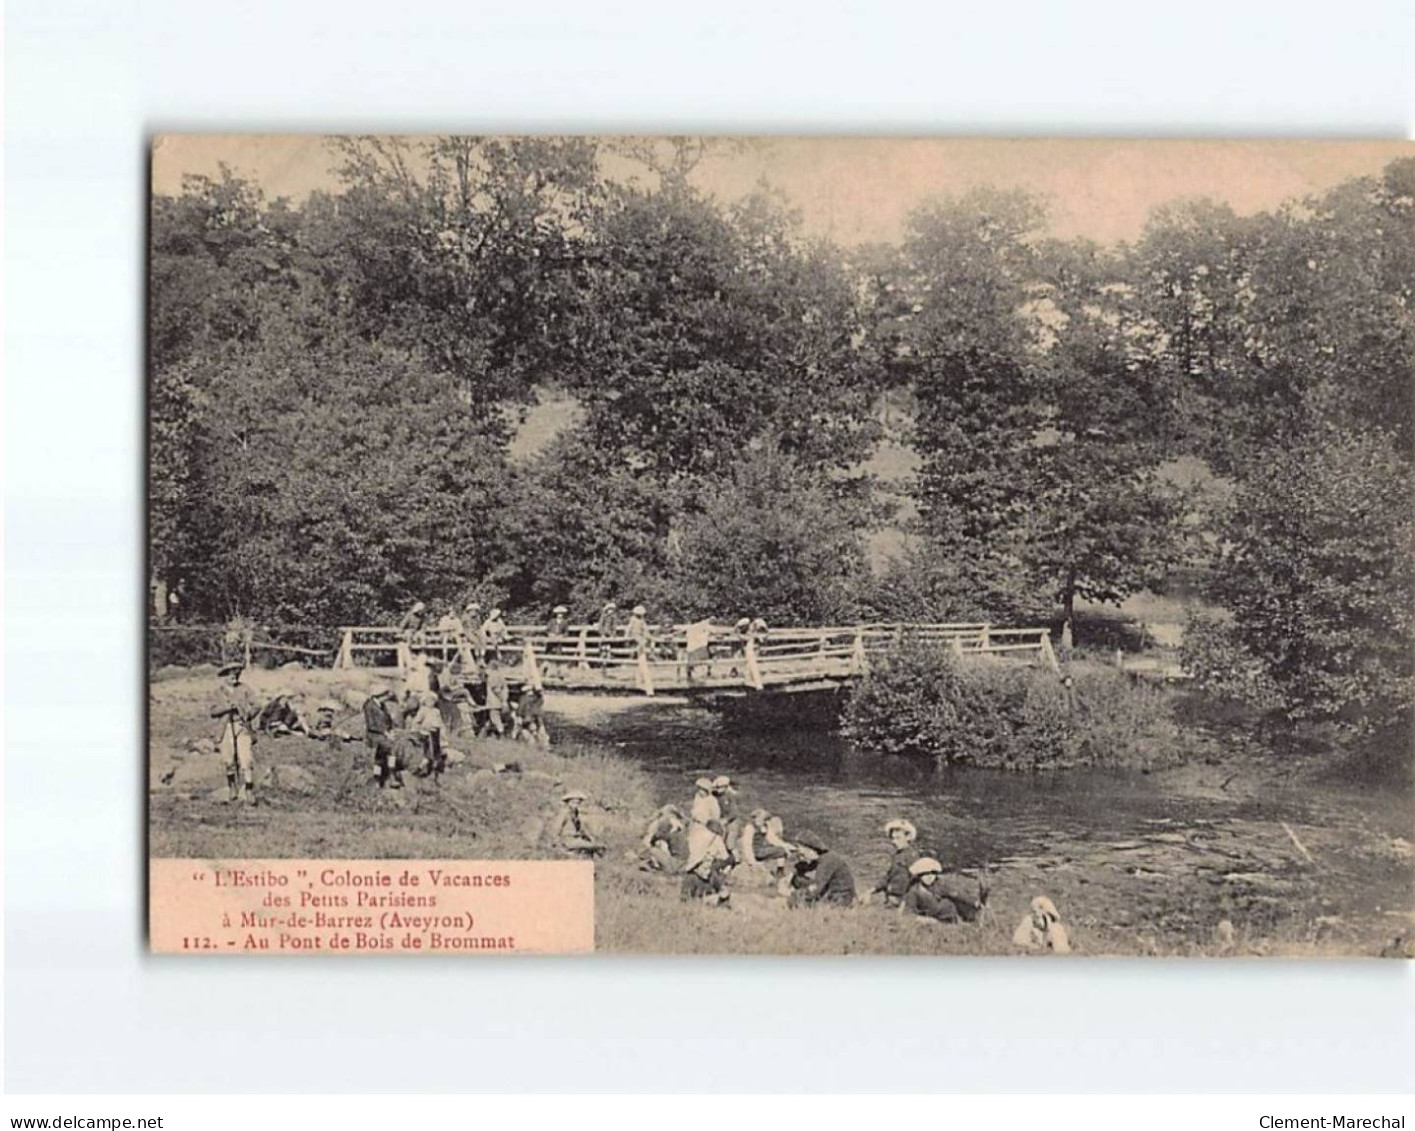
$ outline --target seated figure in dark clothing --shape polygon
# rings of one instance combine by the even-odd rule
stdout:
[[[268,702],[257,717],[256,728],[275,737],[293,734],[312,736],[313,730],[302,714],[297,698],[288,692],[281,692]]]
[[[904,899],[911,882],[909,867],[924,855],[916,846],[917,830],[911,822],[901,819],[894,819],[885,824],[885,832],[894,850],[886,873],[870,894],[881,893],[887,907],[898,907]]]
[[[853,873],[844,858],[831,850],[828,841],[817,833],[807,831],[794,835],[792,839],[799,856],[790,884],[791,890],[787,905],[794,907],[828,904],[848,906],[856,902],[857,896]]]
[[[923,856],[909,866],[911,882],[900,906],[900,914],[920,916],[940,922],[975,922],[987,901],[987,888],[982,882],[977,885],[976,896],[963,890],[962,882],[948,882],[944,881],[942,864],[936,858]]]

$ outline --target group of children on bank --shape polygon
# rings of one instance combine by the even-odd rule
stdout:
[[[728,776],[698,778],[687,815],[676,805],[665,805],[653,814],[633,855],[642,869],[681,874],[680,898],[719,905],[728,903],[735,888],[773,891],[792,908],[819,904],[846,907],[877,901],[907,917],[946,923],[977,923],[987,907],[989,892],[985,877],[973,882],[947,871],[936,854],[919,848],[917,827],[902,817],[888,821],[883,828],[892,850],[885,874],[868,893],[858,888],[850,865],[822,834],[807,829],[787,837],[782,818],[760,807],[740,817],[736,787]],[[1038,895],[1014,932],[1013,943],[1021,947],[1068,954],[1070,938],[1051,899]]]
[[[782,818],[761,807],[740,815],[735,784],[724,775],[699,778],[686,813],[678,805],[664,805],[652,815],[632,855],[645,870],[681,875],[680,898],[721,905],[729,902],[733,890],[749,889],[776,893],[790,908],[821,904],[845,907],[877,901],[905,916],[949,923],[978,921],[988,904],[987,880],[973,881],[947,871],[936,854],[919,848],[917,828],[905,819],[893,819],[883,827],[892,849],[888,868],[868,893],[857,886],[851,866],[824,835],[805,829],[787,836]],[[1013,940],[1020,946],[1063,952],[1070,950],[1065,930],[1051,901],[1043,896],[1033,902],[1031,913],[1019,924]]]
[[[893,820],[884,828],[894,851],[886,873],[870,892],[859,891],[849,863],[820,832],[802,829],[787,836],[782,819],[762,807],[740,816],[736,786],[727,776],[698,778],[687,815],[671,804],[657,811],[650,820],[636,853],[642,868],[682,874],[681,898],[725,904],[734,888],[773,891],[793,907],[821,904],[849,906],[879,897],[886,906],[944,922],[975,921],[988,897],[984,881],[967,892],[962,881],[945,883],[943,866],[936,857],[915,848],[916,828],[905,820]]]
[[[366,744],[373,755],[375,780],[380,787],[402,788],[404,772],[436,777],[446,768],[449,752],[444,740],[466,729],[477,735],[490,733],[547,747],[550,737],[545,717],[543,692],[533,687],[511,687],[505,671],[495,665],[476,665],[464,672],[458,662],[439,663],[415,654],[400,690],[389,686],[371,693],[362,704]],[[237,662],[222,666],[210,716],[220,722],[216,742],[226,773],[229,802],[255,803],[254,748],[260,734],[272,736],[300,735],[317,740],[358,741],[355,737],[337,728],[339,703],[331,699],[320,700],[309,714],[300,695],[281,690],[263,704],[243,681],[244,664]]]

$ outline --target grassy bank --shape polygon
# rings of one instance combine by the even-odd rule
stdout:
[[[379,791],[372,783],[370,757],[362,742],[322,743],[299,737],[264,739],[258,744],[259,805],[226,805],[224,772],[215,755],[186,752],[214,729],[205,713],[214,680],[176,674],[152,685],[150,843],[154,856],[369,858],[542,858],[556,855],[540,835],[565,786],[579,786],[591,796],[587,819],[611,848],[596,867],[596,930],[599,949],[619,952],[817,954],[1011,954],[1010,932],[1034,894],[1047,893],[1063,908],[1078,954],[1373,954],[1415,921],[1376,915],[1362,919],[1331,914],[1323,895],[1335,886],[1380,880],[1387,892],[1405,887],[1406,899],[1384,901],[1385,909],[1410,908],[1412,862],[1374,836],[1361,840],[1348,830],[1295,826],[1314,862],[1304,860],[1279,824],[1254,818],[1212,828],[1159,825],[1132,841],[1106,845],[1058,835],[1046,854],[1001,861],[990,872],[994,918],[979,925],[943,925],[904,919],[878,906],[794,911],[752,892],[737,893],[727,909],[680,903],[677,877],[641,872],[627,858],[650,812],[670,797],[639,764],[589,744],[560,744],[548,751],[498,740],[455,739],[451,744],[463,757],[438,784],[410,777],[404,791]],[[1169,772],[1176,795],[1226,800],[1262,792],[1234,769],[1198,763]],[[283,685],[315,695],[347,695],[351,701],[379,681],[373,673],[252,673],[258,694]],[[872,822],[854,842],[851,860],[859,884],[870,888],[885,868],[885,847]],[[361,735],[357,713],[343,727]],[[788,812],[788,821],[802,822],[809,813]]]

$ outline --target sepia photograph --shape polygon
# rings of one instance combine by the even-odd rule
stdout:
[[[1415,958],[1415,143],[1370,141],[162,134],[151,142],[146,365],[147,840],[153,949],[265,951],[356,941],[350,949],[810,955]],[[527,899],[517,929],[473,925],[462,888]],[[204,883],[202,915],[220,916],[217,887],[249,896],[229,935],[211,934],[171,879]]]

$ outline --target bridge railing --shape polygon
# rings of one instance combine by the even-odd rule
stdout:
[[[635,688],[649,694],[665,688],[753,687],[849,678],[866,672],[872,656],[903,639],[919,639],[947,646],[960,656],[1032,658],[1059,670],[1047,628],[999,628],[986,623],[878,624],[780,628],[757,634],[741,632],[733,626],[706,624],[660,626],[645,638],[620,632],[602,633],[596,625],[572,625],[552,634],[545,625],[509,624],[501,640],[482,643],[481,656],[469,656],[475,646],[464,636],[434,628],[411,634],[390,626],[349,626],[342,629],[336,666],[353,667],[362,657],[378,666],[407,666],[414,651],[444,659],[493,657],[504,666],[522,665],[528,680],[538,685],[586,689]]]

